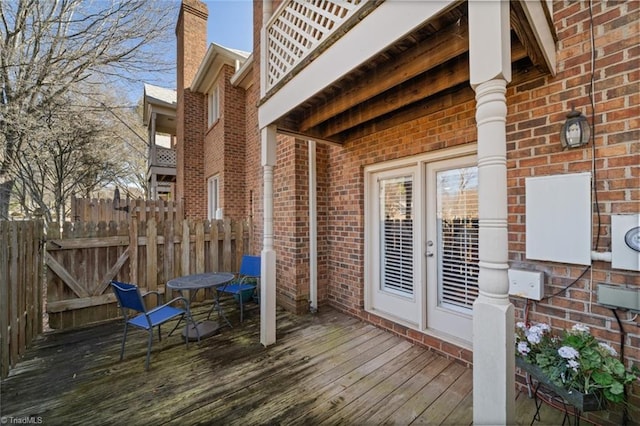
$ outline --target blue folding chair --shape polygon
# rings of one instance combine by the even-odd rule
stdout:
[[[220,294],[227,294],[233,295],[235,299],[239,302],[240,308],[240,322],[243,323],[243,309],[244,303],[252,299],[257,287],[257,283],[260,278],[261,272],[261,261],[260,256],[243,255],[238,275],[235,279],[225,284],[216,287],[216,291],[217,297],[216,304],[220,310]]]
[[[146,359],[145,370],[149,369],[150,358],[153,336],[153,328],[157,326],[159,339],[161,341],[161,325],[179,316],[179,320],[169,334],[170,335],[176,330],[186,314],[188,314],[188,301],[183,297],[177,297],[148,311],[146,307],[138,286],[131,284],[115,281],[111,281],[111,286],[115,294],[124,317],[125,324],[120,356],[121,361],[123,358],[126,339],[129,325],[148,331],[148,343]],[[178,301],[184,302],[184,309],[171,306],[171,304]],[[146,294],[156,294],[158,298],[159,303],[162,303],[162,295],[158,292],[154,291]],[[131,317],[128,310],[137,311],[139,314]],[[187,347],[188,349],[188,339],[185,339]]]

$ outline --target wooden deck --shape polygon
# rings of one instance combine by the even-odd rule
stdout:
[[[287,425],[312,425],[437,424],[468,425],[472,423],[472,370],[366,323],[327,308],[317,315],[294,316],[281,311],[277,314],[278,342],[267,349],[259,344],[259,315],[257,310],[248,313],[242,327],[237,322],[237,312],[230,313],[234,327],[186,348],[179,333],[154,342],[150,372],[143,371],[147,337],[139,331],[130,332],[123,362],[118,361],[122,331],[121,321],[65,332],[48,333],[37,341],[23,360],[0,385],[0,414],[4,417],[41,419],[45,425],[158,425],[162,424]],[[534,404],[526,395],[518,395],[517,416],[519,424],[530,424]],[[541,424],[559,424],[562,418],[558,411],[545,406]]]

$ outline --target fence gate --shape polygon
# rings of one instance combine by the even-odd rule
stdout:
[[[112,279],[139,284],[143,291],[165,291],[165,282],[175,277],[195,273],[237,270],[242,254],[250,253],[251,241],[250,223],[243,221],[199,221],[185,220],[157,222],[153,217],[149,221],[109,222],[65,222],[60,230],[59,224],[52,224],[48,231],[46,259],[47,271],[47,301],[46,310],[49,315],[49,327],[57,329],[69,328],[116,317],[120,315],[109,285]]]

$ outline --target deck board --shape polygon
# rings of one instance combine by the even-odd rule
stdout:
[[[238,324],[234,306],[226,306],[226,311],[234,326],[200,342],[190,342],[188,350],[178,332],[153,343],[150,371],[145,372],[146,335],[140,332],[130,332],[123,361],[119,361],[123,324],[118,321],[70,331],[48,333],[37,340],[0,387],[0,414],[8,418],[40,417],[46,425],[178,424],[283,425],[438,424],[466,425],[472,423],[472,373],[463,366],[362,321],[327,308],[314,315],[294,316],[279,310],[277,316],[277,343],[266,349],[259,342],[259,315],[257,310],[246,312],[244,324]],[[519,394],[516,413],[519,424],[529,424],[533,413],[533,401]],[[561,421],[561,413],[545,406],[542,414],[545,425]],[[209,306],[199,308],[205,313]]]

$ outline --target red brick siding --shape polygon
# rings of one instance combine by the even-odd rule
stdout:
[[[327,298],[330,304],[350,313],[367,318],[372,317],[364,312],[364,288],[362,278],[364,274],[364,166],[476,141],[476,130],[474,118],[475,110],[474,102],[470,102],[442,110],[428,116],[347,143],[341,148],[332,146],[329,164],[328,214],[327,239],[329,285]]]
[[[245,121],[245,96],[244,89],[232,86],[229,80],[235,71],[233,67],[226,65],[222,69],[221,76],[216,83],[219,91],[219,99],[220,117],[208,128],[205,138],[204,149],[205,175],[205,186],[207,180],[215,175],[219,175],[219,201],[224,210],[224,216],[236,219],[247,219],[247,201],[245,195],[245,153],[246,141],[245,134],[246,130]],[[208,103],[204,106],[208,109]]]
[[[611,213],[637,212],[640,199],[639,119],[640,115],[638,24],[638,2],[593,2],[597,56],[594,91],[596,136],[594,150],[590,147],[562,152],[557,134],[571,104],[591,117],[589,95],[591,66],[589,15],[584,2],[556,3],[555,19],[559,35],[558,76],[541,78],[508,87],[507,147],[508,155],[509,248],[512,266],[543,270],[547,277],[546,294],[554,294],[576,279],[583,268],[547,262],[533,262],[525,259],[525,177],[589,171],[595,162],[601,227],[598,250],[609,250]],[[470,101],[347,143],[342,147],[318,146],[319,304],[327,303],[420,344],[471,364],[471,352],[363,311],[364,222],[364,166],[475,141],[474,102]],[[245,92],[226,84],[233,70],[226,69],[221,101],[222,113],[220,122],[206,134],[206,147],[198,148],[196,140],[203,140],[206,115],[203,99],[183,91],[186,74],[194,72],[204,54],[204,48],[195,63],[183,59],[181,51],[197,52],[197,48],[185,47],[179,42],[178,112],[188,127],[179,120],[178,139],[186,148],[178,149],[178,180],[194,186],[179,188],[177,194],[194,193],[187,210],[191,214],[206,214],[206,178],[221,171],[222,199],[226,215],[250,215],[254,224],[254,252],[258,254],[262,246],[263,195],[261,145],[256,108],[259,98],[259,54],[254,59],[253,75],[255,83]],[[303,312],[308,307],[308,159],[306,142],[280,136],[275,174],[275,225],[278,303],[293,312]],[[561,329],[580,321],[591,326],[596,335],[619,349],[619,331],[610,311],[595,304],[595,285],[602,282],[640,286],[640,274],[611,269],[608,263],[596,262],[592,270],[569,290],[548,301],[531,305],[528,319],[548,322]],[[626,322],[626,363],[640,362],[640,329]],[[255,2],[254,52],[259,52],[262,2]],[[640,399],[637,387],[630,394],[630,413],[637,422]],[[514,298],[518,319],[524,315],[523,301]],[[183,109],[185,100],[194,105],[201,112]],[[620,422],[615,413],[612,417],[598,419],[603,422]],[[196,45],[203,32],[197,32],[189,37]],[[202,166],[194,152],[205,152]],[[218,147],[224,156],[216,158]]]
[[[246,139],[244,89],[233,87],[230,83],[225,85],[223,100],[224,128],[225,133],[224,156],[224,173],[225,179],[223,204],[225,215],[238,219],[246,219],[248,212],[246,201],[245,167]],[[225,81],[229,81],[236,70],[227,64],[224,68]]]
[[[640,202],[640,176],[638,172],[640,163],[638,119],[640,115],[640,101],[638,81],[640,54],[637,41],[640,37],[638,2],[593,2],[593,8],[596,55],[593,92],[595,104],[595,144],[564,152],[559,142],[559,130],[572,104],[586,115],[591,124],[593,113],[589,99],[591,72],[590,22],[586,2],[565,3],[554,2],[558,35],[558,75],[538,80],[536,86],[509,87],[508,158],[509,235],[511,265],[546,272],[545,295],[560,294],[548,300],[530,305],[528,320],[549,322],[553,327],[568,328],[577,322],[588,324],[596,336],[620,351],[620,331],[612,311],[597,304],[597,284],[604,283],[640,286],[640,273],[611,269],[610,263],[594,262],[591,269],[567,291],[561,291],[579,277],[584,267],[526,260],[525,199],[524,186],[526,177],[563,173],[589,172],[595,163],[594,175],[600,218],[594,211],[593,248],[605,252],[611,249],[611,213],[638,213]],[[640,365],[640,329],[635,323],[623,323],[626,332],[625,351],[626,363]],[[598,422],[614,424],[621,422],[620,413],[604,419],[602,413],[590,415],[599,417]],[[524,301],[514,298],[518,320],[523,319]],[[630,399],[630,406],[640,407],[637,388]],[[637,408],[634,419],[640,422]],[[598,239],[598,220],[601,224]]]
[[[319,157],[319,199],[321,271],[321,301],[461,360],[471,362],[470,352],[366,313],[363,309],[363,276],[364,194],[363,169],[365,165],[476,141],[475,103],[470,101],[393,128],[349,142],[342,147],[322,148],[327,151],[325,175],[323,157]],[[543,270],[547,277],[546,294],[553,294],[580,276],[583,268],[546,262],[527,262],[524,255],[525,240],[524,181],[525,177],[591,171],[593,152],[590,146],[563,152],[559,140],[559,130],[572,103],[591,118],[590,102],[588,98],[590,62],[587,3],[576,2],[568,4],[555,3],[559,42],[558,74],[510,86],[507,93],[508,113],[507,132],[508,158],[509,247],[512,266]],[[596,104],[595,164],[602,229],[598,250],[608,250],[610,246],[610,213],[638,212],[640,174],[638,121],[640,100],[638,92],[638,62],[640,51],[636,43],[625,41],[638,39],[638,3],[617,3],[594,3],[597,58],[594,96]],[[308,224],[299,215],[300,202],[306,199],[307,190],[295,181],[304,179],[296,165],[305,160],[302,152],[298,155],[293,142],[280,143],[276,172],[278,272],[279,295],[285,294],[292,300],[308,288],[303,274],[297,274],[296,257],[305,258],[297,243],[304,245],[303,230]],[[619,332],[610,311],[596,305],[595,285],[599,282],[640,285],[640,274],[611,269],[608,263],[596,262],[592,271],[566,293],[530,308],[530,319],[547,321],[556,327],[569,327],[578,321],[589,324],[597,335],[619,349]],[[639,361],[639,328],[628,325],[625,351],[627,363]],[[518,317],[522,317],[523,303],[514,297]],[[301,192],[292,195],[294,188]]]
[[[197,0],[184,0],[181,9],[176,28],[177,44],[177,71],[176,152],[177,156],[176,175],[176,200],[184,199],[185,215],[189,217],[204,217],[206,213],[206,186],[203,186],[203,142],[206,116],[204,106],[204,100],[201,94],[191,93],[188,88],[206,52],[206,40],[207,8],[205,4]]]
[[[183,195],[185,216],[192,218],[206,218],[207,210],[207,195],[206,182],[204,174],[204,158],[202,154],[204,147],[204,131],[206,124],[205,96],[199,93],[194,93],[187,89],[184,93],[185,104],[184,117],[184,127],[182,143],[178,145],[178,153],[183,152],[183,187],[184,191]]]

